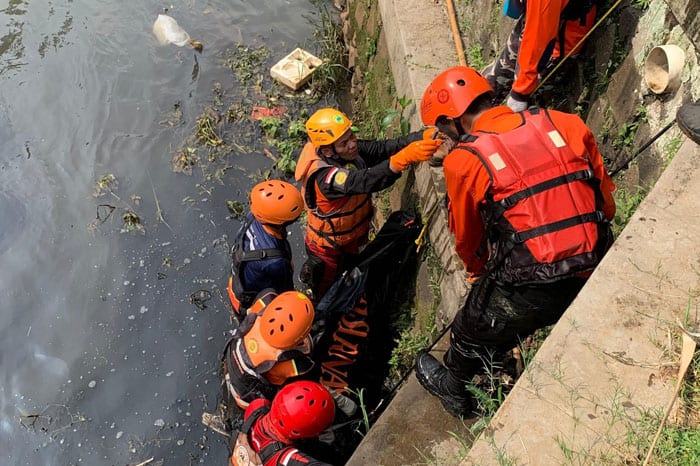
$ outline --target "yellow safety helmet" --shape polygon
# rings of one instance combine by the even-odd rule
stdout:
[[[307,121],[305,125],[308,136],[312,145],[316,148],[331,144],[342,136],[352,125],[352,121],[344,114],[336,109],[328,108],[324,108],[316,111]]]

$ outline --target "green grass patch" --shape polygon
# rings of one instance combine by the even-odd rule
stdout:
[[[646,190],[641,187],[637,187],[633,189],[618,188],[613,194],[616,202],[616,213],[612,224],[614,236],[618,237],[643,199],[644,199],[647,193]]]

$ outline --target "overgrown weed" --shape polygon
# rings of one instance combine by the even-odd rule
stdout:
[[[627,224],[639,205],[646,196],[646,190],[639,186],[632,190],[624,188],[619,188],[613,193],[616,204],[616,213],[612,224],[614,237],[618,237]]]

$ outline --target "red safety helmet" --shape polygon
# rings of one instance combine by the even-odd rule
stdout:
[[[251,211],[254,217],[260,222],[264,224],[281,225],[295,221],[303,211],[304,204],[299,190],[291,184],[280,180],[270,180],[257,184],[250,192]]]
[[[440,117],[455,119],[461,116],[478,97],[488,92],[493,92],[492,87],[485,78],[474,69],[466,66],[460,66],[447,69],[434,78],[426,90],[421,101],[420,109],[423,124],[429,126],[435,126]]]
[[[310,300],[305,294],[295,291],[288,291],[280,294],[268,304],[260,317],[260,333],[265,342],[274,348],[287,349],[297,346],[310,332],[314,317],[314,309]]]
[[[335,413],[335,405],[332,397],[326,388],[317,382],[307,381],[297,381],[284,386],[276,395],[272,402],[269,414],[270,421],[274,429],[282,436],[290,440],[316,437],[323,431],[330,426],[334,419]]]

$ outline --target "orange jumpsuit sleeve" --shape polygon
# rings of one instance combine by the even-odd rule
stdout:
[[[594,177],[600,181],[600,188],[603,199],[603,209],[606,219],[611,220],[615,217],[616,207],[614,198],[612,194],[616,188],[615,184],[608,174],[603,162],[603,158],[596,144],[594,136],[590,130],[586,127],[586,133],[584,137],[584,143],[586,146],[594,172]]]
[[[538,65],[544,53],[551,41],[557,38],[561,13],[567,2],[566,0],[527,0],[525,15],[525,22],[518,55],[518,71],[517,76],[512,86],[512,91],[524,97],[528,96],[537,88],[538,78]]]
[[[456,252],[463,262],[467,271],[472,277],[484,274],[484,265],[488,257],[488,251],[484,251],[481,257],[477,257],[477,250],[481,243],[484,233],[484,227],[480,213],[480,206],[484,202],[487,190],[490,185],[490,179],[488,173],[483,165],[474,154],[458,147],[445,158],[443,165],[446,185],[449,202],[448,209],[450,230],[455,234]]]
[[[587,14],[583,25],[580,20],[572,20],[566,21],[564,38],[565,46],[565,50],[561,52],[559,40],[557,44],[552,55],[554,57],[563,57],[570,52],[589,31],[595,22],[597,10],[595,4]],[[580,44],[572,54],[572,56],[578,55],[581,51],[583,44]]]

